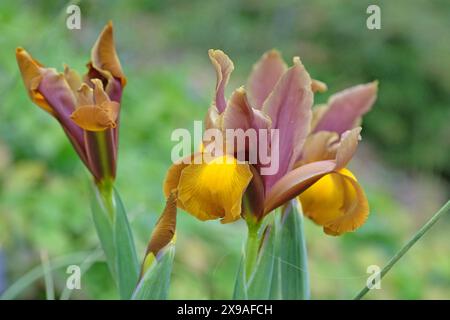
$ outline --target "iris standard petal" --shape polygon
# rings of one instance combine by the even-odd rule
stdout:
[[[225,88],[229,80],[231,74],[234,69],[234,65],[230,58],[221,50],[216,50],[210,49],[208,52],[210,60],[214,67],[216,71],[217,80],[216,85],[216,91],[214,103],[220,115],[224,111],[226,107]]]
[[[280,53],[276,50],[273,50],[266,52],[254,66],[247,82],[248,98],[251,106],[257,109],[261,109],[264,102],[270,94],[281,77],[288,68],[286,64],[283,60]]]
[[[287,70],[278,82],[274,89],[263,105],[263,111],[269,116],[272,121],[272,129],[278,129],[278,139],[273,140],[271,144],[272,149],[278,149],[279,158],[271,161],[278,161],[278,172],[273,175],[267,175],[263,176],[266,193],[269,192],[273,185],[282,177],[293,168],[294,164],[300,155],[303,144],[309,132],[311,117],[311,109],[313,102],[313,94],[311,88],[311,78],[298,57],[295,57],[293,66]]]
[[[376,99],[378,87],[378,82],[376,81],[370,83],[358,85],[339,92],[331,96],[328,102],[328,107],[322,114],[316,125],[313,129],[313,132],[324,131],[333,131],[339,134],[351,129],[358,124],[359,118],[370,110]]]
[[[261,129],[268,129],[271,125],[271,119],[261,111],[253,108],[248,103],[246,93],[243,87],[241,87],[234,91],[223,114],[223,119],[221,123],[223,129],[240,129],[247,130],[251,128],[256,130]]]
[[[178,200],[182,203],[183,209],[201,220],[208,220],[222,218],[221,223],[226,223],[234,221],[240,218],[242,201],[243,195],[252,178],[251,170],[247,164],[239,164],[232,156],[225,156],[216,158],[209,163],[195,164],[191,164],[185,167],[181,172],[179,183],[177,188],[178,194]]]
[[[340,235],[346,232],[352,231],[361,226],[367,219],[369,212],[368,200],[353,174],[348,169],[342,169],[337,172],[327,174],[298,196],[303,208],[303,213],[310,218],[316,223],[324,227],[324,232],[330,235]]]

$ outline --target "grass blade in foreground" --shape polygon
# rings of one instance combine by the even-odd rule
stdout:
[[[398,253],[391,258],[391,259],[381,271],[380,276],[380,281],[387,273],[403,256],[417,241],[421,239],[421,238],[442,216],[450,211],[450,201],[448,201],[439,211],[435,213],[431,219],[418,231]],[[356,296],[354,299],[357,300],[361,299],[370,289],[366,285]]]

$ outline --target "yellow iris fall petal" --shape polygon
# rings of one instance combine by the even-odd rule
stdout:
[[[182,171],[179,180],[177,189],[178,193],[178,199],[183,209],[201,220],[208,220],[222,218],[221,222],[226,223],[234,221],[240,218],[241,212],[242,197],[246,189],[252,178],[251,170],[247,164],[239,164],[236,159],[230,156],[223,156],[215,159],[207,163],[187,165]]]
[[[323,177],[299,196],[302,206],[304,214],[320,225],[324,227],[324,232],[330,235],[340,235],[346,232],[352,231],[361,226],[367,219],[369,212],[368,202],[363,190],[352,173],[346,169],[342,169],[337,172],[330,173]]]

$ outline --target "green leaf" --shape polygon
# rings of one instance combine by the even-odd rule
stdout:
[[[114,230],[116,254],[116,268],[118,275],[118,282],[120,297],[123,299],[129,299],[131,296],[137,283],[139,275],[139,265],[132,233],[130,228],[125,210],[118,193],[114,188],[114,200],[116,211]]]
[[[248,299],[248,295],[246,286],[245,273],[245,263],[244,254],[243,254],[240,262],[235,282],[233,297],[233,299],[238,300],[246,300]]]
[[[271,291],[274,263],[274,253],[276,234],[273,222],[271,222],[263,229],[261,237],[256,238],[259,250],[257,256],[257,260],[250,273],[247,277],[246,270],[246,259],[251,256],[244,252],[237,275],[233,297],[235,299],[269,299]],[[255,246],[247,244],[245,248],[250,248]],[[252,241],[251,236],[246,241]]]
[[[140,280],[132,297],[133,300],[163,300],[167,299],[169,288],[172,268],[175,252],[175,247],[173,244],[169,244],[163,251],[159,253],[159,256],[148,269]]]
[[[93,218],[100,241],[105,254],[110,271],[118,286],[119,294],[121,299],[130,299],[138,280],[139,266],[133,236],[131,231],[126,213],[118,192],[110,186],[103,188],[94,185],[94,191],[92,194],[91,203]]]
[[[279,242],[278,251],[278,266],[281,294],[281,299],[310,299],[309,281],[309,277],[307,261],[307,252],[304,233],[303,222],[303,215],[296,200],[292,200],[285,207],[281,218],[280,229],[278,233]]]

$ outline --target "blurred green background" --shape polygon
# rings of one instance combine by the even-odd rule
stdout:
[[[266,0],[230,1],[81,1],[82,30],[67,30],[65,21],[67,4],[62,1],[15,1],[0,2],[0,291],[14,285],[10,298],[45,299],[45,284],[41,274],[43,260],[55,267],[53,277],[57,298],[62,293],[66,279],[65,264],[85,262],[86,272],[82,279],[82,290],[73,292],[71,298],[116,298],[111,278],[102,259],[90,263],[89,257],[98,245],[91,218],[88,199],[88,176],[56,121],[30,102],[20,79],[14,53],[16,46],[22,46],[45,65],[62,69],[63,62],[84,73],[90,49],[103,26],[110,18],[114,23],[117,49],[129,82],[125,89],[122,107],[121,138],[117,185],[128,211],[141,256],[164,202],[161,185],[170,161],[172,129],[183,127],[192,130],[194,120],[202,120],[213,96],[215,76],[207,55],[208,48],[219,48],[228,53],[236,65],[229,90],[244,84],[253,63],[268,49],[278,48],[289,62],[294,55],[299,55],[312,76],[328,83],[329,92],[317,96],[316,102],[324,102],[330,94],[349,86],[378,79],[380,83],[378,102],[363,123],[363,142],[351,166],[367,193],[371,207],[371,214],[367,223],[356,232],[336,238],[326,235],[309,220],[306,227],[313,299],[351,298],[365,285],[368,265],[383,265],[448,198],[450,175],[450,1],[272,1]],[[170,297],[176,299],[230,299],[246,227],[241,222],[225,225],[215,222],[202,223],[181,211],[179,217],[176,258]],[[367,299],[450,299],[450,261],[449,218],[442,219],[398,264],[382,282],[382,289],[369,292]],[[381,6],[381,30],[366,29],[366,6],[375,3]]]

